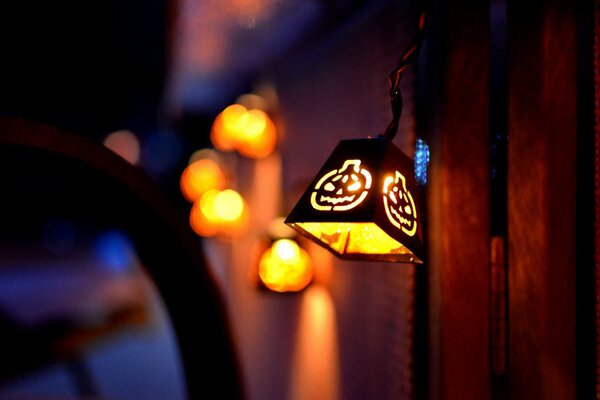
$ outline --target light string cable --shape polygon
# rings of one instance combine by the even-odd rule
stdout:
[[[398,130],[400,117],[401,116],[403,104],[400,89],[400,83],[402,75],[406,69],[416,61],[425,36],[425,31],[426,13],[422,11],[419,18],[418,30],[413,43],[403,54],[396,68],[388,77],[388,82],[390,86],[390,99],[393,117],[385,132],[382,136],[391,141],[395,136]]]

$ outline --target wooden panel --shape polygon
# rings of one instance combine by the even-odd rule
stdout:
[[[489,218],[489,34],[488,1],[475,4],[464,2],[453,2],[444,14],[445,28],[431,40],[446,40],[443,44],[445,59],[443,65],[440,124],[436,142],[432,143],[432,171],[429,204],[431,263],[430,268],[431,302],[431,398],[477,400],[489,398],[488,322]]]
[[[540,2],[527,2],[511,1],[509,5],[509,172],[508,176],[509,210],[509,291],[510,341],[509,393],[510,399],[539,399],[546,398],[571,399],[575,397],[575,153],[577,121],[576,116],[576,28],[573,8],[566,1]]]

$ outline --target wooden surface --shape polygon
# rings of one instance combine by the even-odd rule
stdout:
[[[573,6],[564,1],[509,2],[509,156],[508,192],[509,216],[508,248],[509,264],[509,304],[510,330],[509,399],[575,399],[575,259],[576,131],[576,30]]]
[[[508,374],[506,380],[491,380],[489,349],[489,268],[490,224],[489,215],[490,49],[488,16],[489,4],[474,6],[455,2],[441,7],[443,26],[434,38],[441,41],[438,63],[442,70],[439,80],[439,108],[430,114],[439,113],[437,125],[433,122],[432,160],[428,202],[429,209],[430,365],[429,399],[576,399],[576,272],[577,268],[576,239],[577,191],[586,190],[577,186],[576,155],[578,128],[577,65],[577,21],[574,6],[563,0],[531,2],[508,1],[508,194]]]
[[[444,59],[441,92],[442,103],[437,143],[432,143],[432,172],[429,203],[431,262],[429,266],[431,293],[430,303],[431,307],[431,376],[430,399],[486,399],[489,393],[488,324],[489,197],[489,61],[489,41],[488,2],[475,5],[458,2],[448,7],[441,36]]]

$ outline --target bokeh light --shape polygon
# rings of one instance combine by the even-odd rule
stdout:
[[[191,202],[195,201],[205,192],[211,189],[223,189],[226,184],[226,179],[225,174],[220,166],[214,161],[210,159],[199,159],[188,165],[181,175],[180,182],[180,186],[182,193],[187,200]]]
[[[216,118],[211,131],[211,140],[215,148],[224,151],[232,151],[235,149],[238,133],[240,130],[240,122],[241,118],[247,111],[246,107],[239,104],[233,104],[224,109]]]
[[[237,151],[243,156],[255,159],[263,158],[272,153],[276,146],[277,134],[275,125],[268,115],[263,111],[259,109],[248,109],[244,106],[240,104],[233,104],[221,112],[216,118],[213,124],[211,132],[211,140],[215,148],[224,151]]]
[[[242,233],[246,230],[248,222],[248,207],[241,195],[232,189],[221,190],[213,189],[205,192],[193,205],[190,215],[190,224],[192,228],[197,234],[207,237],[218,235],[226,237],[235,237]]]
[[[140,144],[136,135],[132,132],[128,130],[118,130],[107,135],[103,142],[104,145],[118,155],[130,163],[134,165],[138,164],[140,157]]]
[[[293,292],[302,290],[311,282],[313,275],[313,268],[311,260],[307,252],[303,249],[294,241],[290,239],[279,239],[266,251],[261,258],[259,265],[259,276],[264,285],[269,289],[278,292]]]
[[[274,124],[267,114],[260,110],[256,109],[247,112],[242,119],[243,125],[239,134],[236,148],[240,154],[246,157],[256,159],[264,158],[273,152],[276,144],[276,130]]]
[[[126,234],[118,230],[110,230],[102,233],[94,240],[94,250],[97,257],[102,266],[115,273],[122,273],[131,271],[137,261],[136,254],[133,244]]]

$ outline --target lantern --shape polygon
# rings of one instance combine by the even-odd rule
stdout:
[[[312,280],[313,276],[313,266],[310,257],[306,251],[300,247],[296,241],[287,238],[275,240],[269,248],[265,250],[260,259],[258,266],[258,274],[261,282],[267,289],[277,292],[297,292],[302,290],[308,286]]]
[[[386,137],[365,139],[345,140],[340,142],[284,222],[300,233],[342,258],[351,259],[395,262],[422,263],[423,255],[419,207],[415,198],[417,189],[414,174],[413,161],[401,151]]]

